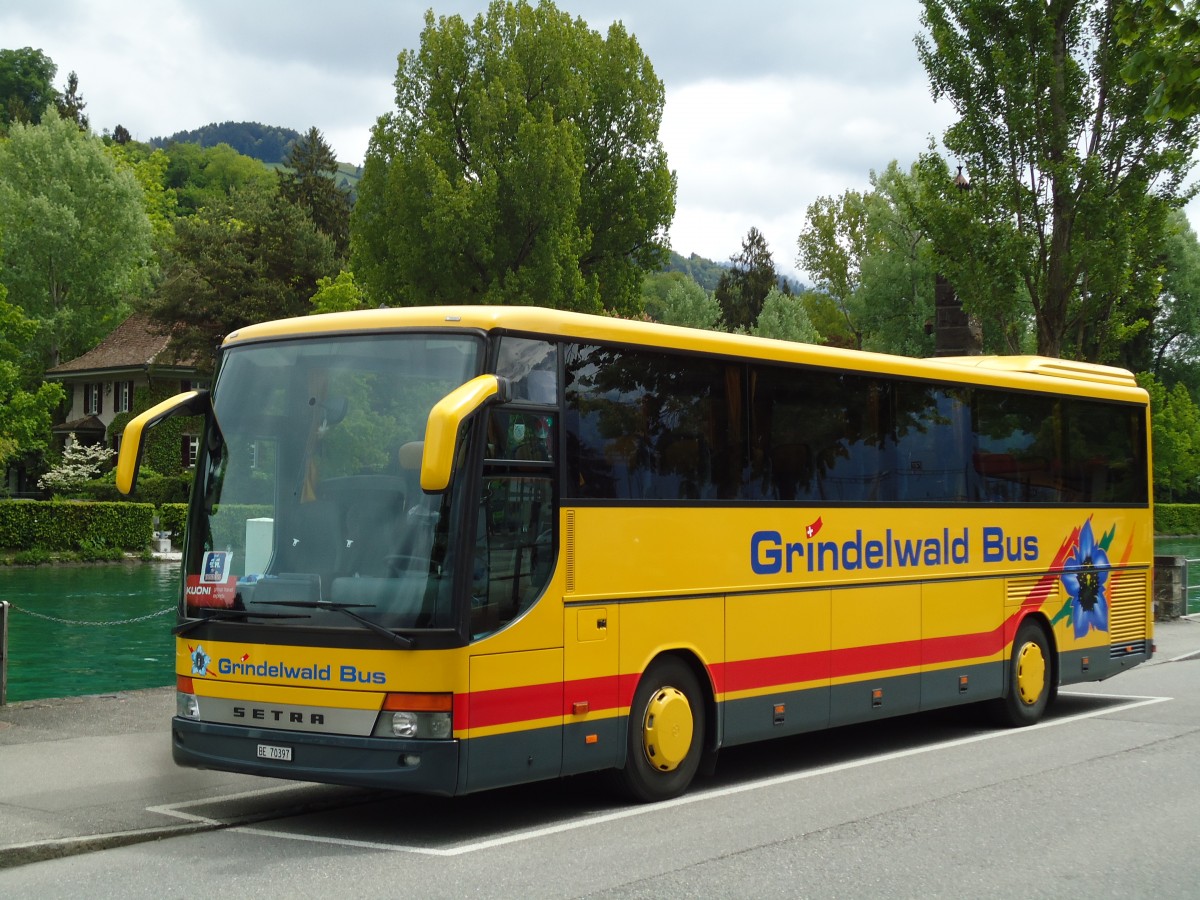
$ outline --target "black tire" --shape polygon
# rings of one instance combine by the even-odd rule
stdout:
[[[1019,628],[1013,642],[1008,672],[1008,688],[1006,696],[992,704],[995,717],[1003,726],[1022,727],[1036,724],[1042,717],[1056,691],[1053,679],[1053,667],[1049,641],[1043,629],[1035,621],[1026,621]]]
[[[625,764],[618,774],[619,783],[630,796],[639,802],[657,802],[682,795],[690,785],[700,765],[706,720],[704,697],[694,672],[684,663],[675,657],[663,657],[652,664],[643,675],[634,696],[627,723],[627,752]]]

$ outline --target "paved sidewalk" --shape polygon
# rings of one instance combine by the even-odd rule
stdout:
[[[373,796],[367,791],[176,767],[170,755],[170,722],[175,703],[173,687],[87,697],[28,701],[0,707],[0,869],[51,858],[200,831],[218,829],[318,808],[351,804]],[[1200,655],[1200,617],[1156,624],[1157,653],[1150,666]],[[1124,676],[1095,688],[1102,691],[1137,693]]]
[[[220,827],[234,822],[212,817],[174,815],[153,809],[295,783],[255,777],[179,768],[171,760],[169,722],[175,706],[174,687],[84,697],[28,701],[0,707],[0,868],[91,850]]]

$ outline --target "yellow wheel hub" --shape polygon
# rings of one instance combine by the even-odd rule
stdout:
[[[1038,702],[1044,691],[1046,680],[1046,661],[1041,648],[1036,642],[1030,641],[1021,646],[1017,656],[1017,685],[1021,701],[1027,705],[1032,705]]]
[[[692,744],[693,730],[693,716],[687,697],[678,689],[668,686],[660,689],[653,695],[647,707],[643,723],[643,744],[647,760],[655,769],[665,772],[674,770],[684,761]]]

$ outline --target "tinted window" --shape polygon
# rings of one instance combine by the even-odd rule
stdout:
[[[857,373],[771,365],[744,365],[719,359],[591,346],[575,346],[565,350],[567,492],[578,498],[652,500],[739,500],[808,503],[1147,503],[1145,413],[1138,407],[1083,399],[894,379]]]
[[[736,496],[741,477],[741,428],[735,412],[740,400],[741,368],[699,358],[592,346],[573,346],[565,353],[565,380],[568,483],[578,497],[604,499],[676,500],[683,499],[728,499]]]
[[[981,500],[1008,502],[1059,502],[1062,498],[1061,485],[1058,476],[1061,447],[1061,420],[1057,399],[1047,396],[983,390],[976,392],[974,407],[977,444],[971,463],[979,478]]]
[[[747,487],[750,498],[790,501],[865,501],[889,499],[882,483],[888,468],[885,457],[889,401],[885,385],[857,374],[765,367],[751,371],[751,473]]]
[[[897,382],[895,386],[896,404],[891,439],[894,443],[891,498],[902,502],[933,501],[960,501],[975,498],[969,491],[972,440],[968,394],[965,390],[911,382]]]

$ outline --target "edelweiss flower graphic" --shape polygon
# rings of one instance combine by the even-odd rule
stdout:
[[[1108,631],[1108,617],[1106,589],[1109,573],[1109,560],[1106,550],[1096,542],[1090,518],[1080,529],[1077,543],[1064,565],[1061,580],[1071,599],[1071,615],[1076,638],[1082,638],[1093,628],[1100,631]]]

